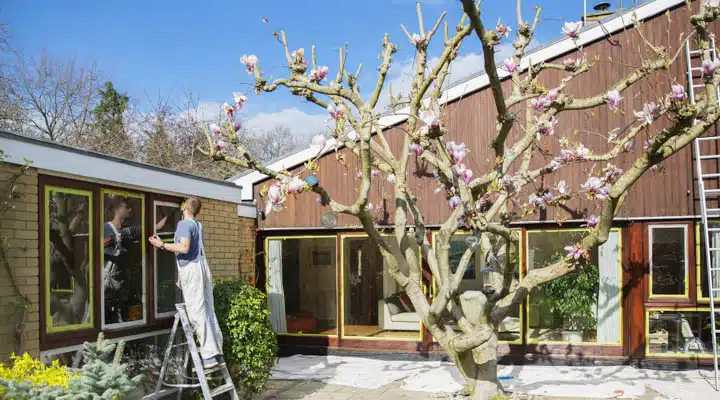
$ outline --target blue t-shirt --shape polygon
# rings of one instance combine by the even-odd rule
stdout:
[[[174,237],[174,242],[179,243],[181,238],[186,238],[190,239],[190,247],[188,253],[184,254],[176,253],[176,257],[178,261],[178,265],[182,267],[186,265],[191,261],[196,260],[200,254],[200,237],[199,224],[193,220],[181,220],[177,226]]]

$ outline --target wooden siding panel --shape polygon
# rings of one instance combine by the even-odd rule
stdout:
[[[562,112],[554,136],[542,139],[539,144],[553,154],[559,153],[559,139],[565,137],[572,143],[580,141],[598,154],[610,149],[607,139],[608,132],[617,127],[624,127],[635,119],[633,110],[640,110],[647,100],[658,100],[668,92],[673,83],[686,84],[685,59],[682,53],[668,71],[662,71],[635,85],[623,94],[624,100],[615,114],[603,106],[591,110]],[[657,174],[647,173],[634,185],[617,217],[685,216],[700,213],[695,186],[692,147],[687,147],[666,162],[664,172]],[[641,65],[651,55],[634,30],[630,29],[588,45],[584,49],[565,54],[552,61],[561,63],[563,59],[583,57],[596,63],[592,69],[569,83],[566,91],[574,97],[585,97],[601,94],[611,84]],[[496,113],[490,90],[486,88],[449,103],[446,108],[447,141],[465,142],[472,151],[465,162],[477,174],[487,170],[494,162],[490,146],[495,130]],[[355,199],[360,181],[357,177],[357,157],[346,148],[319,159],[319,181],[338,202],[349,203]],[[429,172],[412,157],[409,182],[428,224],[440,224],[450,215],[443,193],[434,193],[438,183],[427,177]],[[678,51],[681,39],[691,32],[688,9],[684,6],[673,9],[669,17],[662,14],[642,24],[643,31],[653,43],[666,46],[671,55]],[[320,216],[328,209],[316,205],[316,195],[304,194],[287,202],[285,211],[271,214],[260,226],[267,228],[291,227],[320,227]],[[590,171],[600,171],[606,163],[584,163],[570,165],[537,182],[539,188],[551,188],[563,179],[574,189],[585,182]],[[370,199],[375,208],[380,224],[391,224],[394,210],[392,187],[383,175],[374,181]],[[566,209],[559,215],[553,210],[529,216],[527,220],[552,220],[556,218],[581,218],[583,214],[597,213],[597,202],[581,198],[567,202]],[[524,104],[513,107],[519,121],[509,135],[508,143],[515,143],[523,133],[520,125],[527,120]],[[385,135],[395,153],[401,148],[405,126],[397,126],[386,130]],[[555,87],[567,73],[555,70],[543,71],[539,82],[549,88]],[[640,152],[646,139],[668,124],[665,118],[648,132],[642,132],[635,142],[635,152]],[[338,227],[358,226],[356,219],[340,214]],[[547,164],[551,158],[535,153],[531,166],[538,167]],[[620,156],[614,163],[624,170],[631,165],[632,158]],[[703,146],[707,152],[717,151],[718,143],[708,143]],[[707,162],[708,172],[718,172],[718,162]],[[720,33],[720,24],[716,22],[710,27],[713,32]],[[709,187],[718,188],[718,180],[708,181]],[[336,155],[344,156],[346,167],[337,160]],[[503,83],[506,93],[511,89],[507,79]],[[267,181],[255,186],[256,194]],[[521,199],[525,201],[530,193],[525,190]]]

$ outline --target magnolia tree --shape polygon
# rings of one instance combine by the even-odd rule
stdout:
[[[464,14],[454,33],[450,35],[444,13],[428,31],[418,4],[419,33],[411,34],[402,26],[408,40],[415,49],[415,69],[411,92],[406,99],[391,98],[391,106],[404,105],[398,112],[407,115],[407,128],[400,151],[393,151],[379,125],[379,104],[396,47],[385,34],[377,82],[369,93],[361,93],[358,84],[359,72],[347,71],[346,52],[342,48],[336,74],[317,62],[314,47],[308,58],[303,49],[291,50],[285,33],[278,34],[288,66],[288,76],[269,81],[263,74],[258,56],[243,56],[241,61],[254,79],[254,93],[272,92],[282,88],[327,110],[333,125],[331,144],[347,147],[359,160],[359,191],[353,203],[342,204],[313,177],[317,165],[311,160],[301,172],[271,171],[244,148],[236,133],[241,129],[234,116],[247,100],[241,92],[234,95],[234,104],[225,104],[228,121],[207,131],[208,147],[201,150],[215,159],[258,171],[272,178],[263,193],[267,213],[281,211],[293,193],[315,192],[319,206],[355,217],[381,252],[390,275],[410,298],[422,322],[459,368],[467,382],[463,391],[477,399],[488,399],[502,390],[497,378],[496,355],[499,323],[521,304],[530,291],[542,284],[585,267],[590,253],[607,241],[613,218],[628,192],[643,174],[656,168],[710,128],[720,117],[716,88],[720,75],[712,57],[711,36],[707,26],[720,15],[718,0],[701,3],[691,19],[693,29],[677,42],[680,50],[688,39],[701,48],[704,89],[698,90],[695,104],[690,104],[683,85],[676,84],[661,98],[649,98],[630,125],[617,127],[608,138],[609,148],[595,151],[583,143],[571,144],[561,139],[559,154],[551,154],[552,160],[540,168],[532,168],[532,154],[539,152],[548,160],[547,146],[562,123],[563,112],[607,107],[615,111],[633,85],[670,68],[680,55],[648,42],[638,23],[634,32],[651,54],[641,65],[593,97],[577,98],[566,91],[569,82],[601,64],[579,57],[559,63],[542,63],[521,68],[527,47],[531,42],[542,11],[536,7],[533,21],[524,20],[518,0],[517,26],[488,26],[482,21],[479,3],[462,0]],[[480,41],[497,118],[489,149],[495,161],[486,171],[473,171],[465,165],[470,150],[463,144],[447,140],[442,89],[462,42],[475,35]],[[566,256],[546,267],[531,269],[522,279],[516,280],[513,256],[520,244],[520,236],[509,224],[544,208],[557,207],[578,195],[594,201],[594,215],[587,215],[587,233],[580,242],[565,248]],[[414,187],[408,186],[410,162],[417,158],[429,166],[445,191],[450,214],[431,245]],[[369,199],[372,181],[383,178],[392,184],[395,207],[393,235],[381,235]],[[578,162],[597,165],[577,188],[561,181],[557,187],[538,190],[534,183]],[[480,251],[488,265],[496,265],[481,291],[457,292],[474,252]],[[455,273],[449,263],[450,241],[459,230],[472,231]],[[419,247],[438,288],[429,300],[421,288],[422,263],[417,251]],[[581,22],[565,22],[561,32],[576,44],[581,55]],[[495,48],[514,33],[512,56],[496,66]],[[557,87],[547,90],[540,82],[546,70],[558,70],[565,74]],[[444,31],[444,46],[435,63],[429,61],[428,45]],[[319,135],[312,140],[319,157],[324,153],[328,138]],[[623,156],[629,159],[627,171],[610,163]],[[645,130],[650,135],[644,146],[633,146]],[[521,131],[516,141],[509,140],[512,127]],[[512,84],[504,89],[501,80],[509,76]],[[450,315],[455,331],[442,315]],[[526,118],[516,116],[519,108]],[[225,148],[233,147],[233,157]]]

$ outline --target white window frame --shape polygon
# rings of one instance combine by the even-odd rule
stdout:
[[[690,294],[689,275],[688,232],[688,226],[685,224],[654,224],[648,226],[648,253],[649,271],[648,294],[648,299],[665,298],[673,298],[684,299],[689,298]],[[653,294],[653,268],[654,264],[653,259],[653,231],[656,229],[682,229],[684,236],[683,244],[684,258],[684,290],[682,294]]]
[[[104,280],[104,258],[103,251],[101,248],[100,260],[102,261],[100,267],[100,304],[101,330],[117,330],[131,327],[147,325],[148,321],[147,298],[147,263],[146,261],[147,245],[145,245],[145,253],[142,258],[142,292],[141,301],[143,318],[139,320],[118,323],[106,324],[105,319],[105,292],[103,284]],[[146,222],[144,217],[146,204],[145,201],[145,194],[141,192],[137,192],[113,189],[101,187],[100,194],[101,216],[103,216],[105,201],[105,196],[108,192],[117,194],[123,192],[138,195],[142,205],[142,212],[141,221],[143,221],[141,240],[146,240],[145,235],[145,228]],[[104,218],[100,218],[101,226],[100,235],[104,230],[105,223]]]
[[[153,246],[154,252],[153,262],[154,284],[154,297],[153,301],[154,305],[155,319],[162,319],[176,316],[176,311],[158,312],[158,279],[157,256],[159,250]],[[153,235],[157,234],[155,223],[154,221],[157,221],[157,210],[156,206],[176,207],[180,210],[181,204],[180,203],[155,200],[153,203],[153,221],[152,223]]]

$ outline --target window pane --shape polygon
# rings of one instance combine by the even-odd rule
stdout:
[[[528,337],[530,341],[557,341],[569,343],[577,343],[581,342],[619,344],[621,339],[620,284],[621,280],[619,254],[619,233],[611,232],[607,242],[591,253],[588,263],[580,269],[540,286],[532,292],[529,298],[529,322]],[[579,242],[587,233],[583,231],[536,231],[527,233],[528,259],[528,269],[541,268],[549,265],[565,256],[564,247]]]
[[[144,261],[145,239],[143,224],[144,207],[142,197],[107,191],[103,191],[103,223],[102,228],[103,236],[102,251],[104,300],[103,309],[104,325],[125,323],[144,320]]]
[[[281,333],[337,335],[336,238],[304,238],[298,239],[270,240],[268,248],[269,270],[268,290],[271,313],[271,321],[276,332]]]
[[[666,311],[650,311],[648,313],[648,353],[655,354],[694,355],[699,354],[712,355],[712,339],[710,325],[710,311],[686,311],[682,310]]]
[[[684,226],[676,227],[650,227],[652,241],[650,258],[651,268],[651,295],[685,295],[687,274],[686,263],[686,230]]]
[[[483,277],[480,271],[485,267],[486,262],[479,248],[470,262],[458,289],[458,295],[468,291],[481,291],[484,285]],[[515,310],[503,320],[499,326],[498,340],[505,342],[513,342],[521,340],[521,307],[519,304],[516,310]],[[470,234],[455,234],[450,243],[449,260],[451,273],[456,273],[460,260],[467,248],[465,240]],[[512,285],[516,285],[519,280],[519,257],[517,253],[514,253],[509,256],[515,261],[515,272]],[[460,331],[449,311],[444,311],[442,321],[446,322],[455,331]],[[505,260],[505,254],[496,254],[499,265],[504,266]],[[493,274],[493,279],[502,280],[502,271]],[[492,246],[499,248],[499,244],[495,243]],[[498,236],[492,240],[501,240]]]
[[[383,259],[376,245],[368,237],[356,237],[343,240],[344,327],[343,336],[370,337],[374,338],[419,340],[420,330],[420,320],[406,295],[397,286],[393,278],[387,273]],[[409,271],[401,271],[407,275]]]
[[[697,239],[700,243],[700,247],[698,255],[698,259],[700,267],[700,280],[699,282],[701,291],[698,295],[698,297],[708,299],[709,297],[708,284],[707,264],[706,262],[705,243],[703,230],[703,226],[699,225],[699,234]],[[711,248],[720,248],[720,231],[711,231],[709,233],[711,245]],[[712,267],[716,268],[720,267],[720,252],[714,251],[710,254],[712,262]],[[714,280],[713,286],[720,289],[720,274],[714,274],[713,278]],[[716,222],[710,222],[709,227],[715,229],[720,228],[720,223]],[[715,300],[718,301],[718,294],[716,291],[715,296]]]
[[[175,312],[175,303],[182,303],[182,294],[180,289],[177,285],[177,269],[174,253],[154,249],[155,270],[156,300],[157,305],[156,312],[156,316],[170,315]],[[182,218],[180,205],[173,203],[155,202],[154,212],[155,232],[165,243],[173,243],[174,234],[178,223]]]
[[[46,299],[47,319],[46,328],[48,332],[73,329],[92,326],[92,256],[89,245],[92,241],[92,192],[58,188],[47,186],[45,190],[45,212],[47,216],[45,231],[46,278]]]

